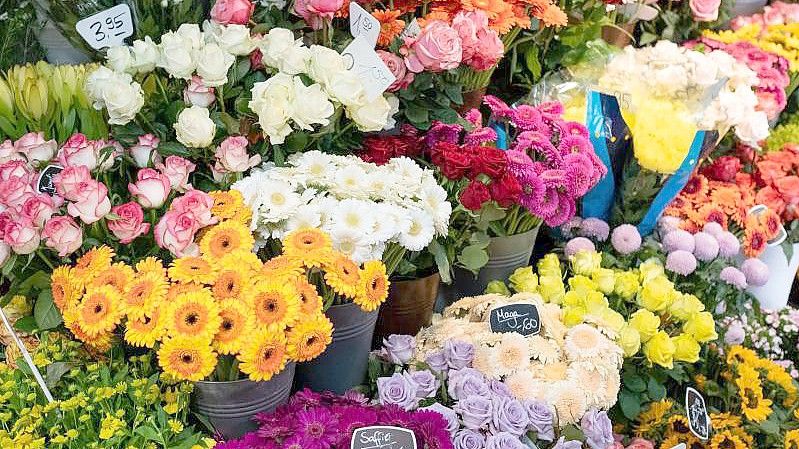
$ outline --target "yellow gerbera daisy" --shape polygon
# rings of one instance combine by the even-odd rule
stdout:
[[[200,248],[203,255],[210,260],[216,260],[228,254],[242,251],[251,252],[254,245],[254,239],[249,228],[240,222],[229,220],[220,223],[209,228],[200,241]]]
[[[256,333],[249,343],[245,345],[238,357],[240,363],[239,368],[243,373],[248,374],[250,379],[254,381],[268,381],[275,375],[282,371],[288,361],[285,335],[281,332],[271,332],[267,330],[262,330]]]
[[[358,266],[349,258],[341,254],[335,254],[329,264],[323,264],[323,270],[326,272],[324,277],[326,282],[335,292],[348,298],[354,298],[358,292],[360,278]]]
[[[388,295],[389,281],[386,272],[386,268],[382,261],[367,261],[359,274],[359,283],[357,293],[353,301],[363,310],[369,312],[378,308],[386,299]]]
[[[211,290],[215,299],[220,301],[230,299],[236,299],[240,298],[245,288],[249,285],[249,281],[242,272],[237,270],[226,269],[218,272],[217,276],[213,283]]]
[[[210,375],[216,366],[217,355],[206,340],[185,337],[167,338],[163,341],[158,351],[158,363],[165,373],[178,379],[192,381],[199,381]]]
[[[263,264],[256,254],[249,251],[239,251],[235,253],[228,254],[214,262],[219,270],[236,270],[248,276],[253,276],[260,272],[263,266]]]
[[[178,296],[184,293],[197,292],[205,290],[204,286],[200,284],[191,282],[187,283],[176,283],[170,284],[167,293],[167,301],[172,302]]]
[[[148,272],[145,274],[138,274],[128,285],[123,297],[124,303],[124,310],[129,319],[140,319],[160,305],[166,298],[169,287],[165,278],[154,272]]]
[[[173,281],[180,282],[192,282],[204,284],[208,284],[212,283],[216,274],[214,268],[206,259],[199,257],[193,257],[184,257],[174,260],[169,269],[169,276]]]
[[[184,293],[177,296],[167,307],[164,323],[167,334],[172,337],[185,337],[198,338],[210,342],[218,330],[221,322],[219,307],[213,299],[210,291],[204,289],[197,291]]]
[[[58,309],[62,311],[66,308],[76,305],[84,290],[77,281],[72,272],[72,269],[66,265],[55,268],[50,278],[53,300]]]
[[[294,286],[299,295],[301,304],[300,305],[300,310],[303,314],[310,315],[322,312],[322,299],[315,286],[311,285],[308,281],[301,277],[294,280]]]
[[[312,360],[323,353],[332,340],[333,326],[331,321],[323,313],[319,313],[309,318],[299,321],[288,333],[288,352],[291,359],[298,362],[302,362]]]
[[[164,336],[164,329],[160,310],[157,308],[150,312],[149,316],[143,316],[137,319],[129,319],[126,323],[126,330],[124,336],[125,341],[134,346],[150,348],[153,348],[156,342]]]
[[[273,332],[279,332],[294,324],[299,317],[300,303],[299,295],[292,285],[267,282],[261,282],[256,284],[245,293],[247,300],[255,315],[255,326],[268,326]]]
[[[773,410],[771,408],[772,400],[763,397],[763,392],[760,383],[747,378],[740,377],[735,380],[739,388],[739,395],[741,399],[741,403],[742,411],[748,420],[759,423],[766,420]]]
[[[83,286],[86,284],[98,273],[111,265],[112,260],[114,256],[114,251],[110,248],[104,245],[99,247],[95,247],[79,258],[73,268],[73,273]]]
[[[291,278],[300,276],[304,271],[301,261],[289,257],[284,255],[281,255],[268,260],[264,262],[260,272],[262,276],[268,279],[273,278]]]
[[[208,194],[213,198],[213,204],[211,211],[214,216],[223,220],[227,220],[242,216],[244,211],[251,213],[250,208],[245,204],[241,192],[232,189],[225,191],[213,191]]]
[[[254,328],[252,315],[245,304],[237,301],[226,301],[220,307],[220,312],[221,322],[219,330],[214,339],[214,346],[220,354],[235,354],[241,351],[243,346],[250,337],[251,332]]]
[[[163,277],[167,277],[167,271],[163,264],[161,260],[155,257],[148,257],[136,263],[135,268],[137,273],[141,275],[150,273],[154,273],[159,275]]]
[[[101,334],[111,332],[121,320],[123,314],[121,296],[117,290],[110,286],[101,286],[87,291],[83,296],[78,306],[77,322],[82,330],[88,335],[95,338]]]
[[[710,441],[710,449],[748,449],[744,442],[737,436],[728,431],[723,431],[715,434]]]
[[[122,292],[126,291],[128,284],[134,279],[134,270],[125,263],[118,262],[112,264],[107,268],[100,270],[87,286],[87,289],[107,285],[114,287],[117,291]]]
[[[784,440],[784,449],[799,449],[799,429],[794,429],[786,432]]]
[[[283,254],[291,258],[301,260],[306,267],[318,267],[330,262],[333,255],[331,239],[327,233],[315,228],[302,228],[289,233],[282,240],[283,250]]]

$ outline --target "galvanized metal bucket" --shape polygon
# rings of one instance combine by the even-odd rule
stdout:
[[[392,281],[389,288],[388,300],[381,307],[373,339],[373,347],[378,347],[383,338],[393,334],[416,335],[422,327],[430,325],[440,283],[440,277],[437,272],[427,277],[409,280]]]
[[[506,280],[515,269],[529,265],[530,260],[540,226],[524,233],[505,237],[496,237],[492,238],[487,248],[489,260],[485,266],[481,268],[476,278],[470,271],[460,268],[455,268],[454,284],[457,290],[459,298],[484,294],[483,293],[489,282],[496,280]]]
[[[321,355],[312,361],[302,363],[297,366],[297,385],[301,389],[306,387],[318,392],[329,391],[341,394],[354,387],[362,384],[366,376],[368,359],[376,322],[378,317],[379,309],[372,312],[364,312],[354,303],[332,306],[326,313],[332,322],[334,327],[331,343]]]
[[[207,418],[216,430],[228,439],[237,438],[249,431],[255,430],[257,426],[251,419],[256,413],[272,411],[279,406],[287,402],[290,395],[296,366],[293,362],[286,365],[285,369],[270,380],[265,382],[255,382],[247,379],[227,382],[214,382],[204,381],[196,382],[193,395],[192,408],[194,412]]]

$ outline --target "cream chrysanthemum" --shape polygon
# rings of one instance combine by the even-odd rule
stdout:
[[[579,360],[601,356],[606,338],[601,332],[591,325],[585,324],[580,324],[570,329],[567,333],[565,341],[565,349],[566,353],[571,360]]]
[[[528,367],[530,360],[530,353],[528,344],[525,336],[517,333],[504,333],[500,344],[491,349],[496,353],[494,357],[497,371],[503,375],[507,375],[520,370],[524,370]]]
[[[555,344],[549,340],[538,335],[534,336],[528,337],[527,341],[530,351],[531,357],[536,359],[545,364],[554,362],[560,360],[561,354],[560,348]]]
[[[560,382],[551,386],[547,401],[553,405],[556,411],[561,427],[573,423],[578,422],[586,412],[588,407],[585,396],[580,385],[575,384],[571,382]]]
[[[544,398],[545,387],[543,383],[539,380],[529,371],[519,371],[505,378],[504,383],[517,399],[524,400],[536,400]]]

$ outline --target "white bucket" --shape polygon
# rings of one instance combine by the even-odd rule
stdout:
[[[756,297],[762,309],[779,310],[787,305],[793,283],[799,269],[799,243],[793,244],[793,254],[789,261],[781,245],[787,237],[787,232],[781,227],[779,235],[773,240],[769,242],[767,248],[758,258],[769,267],[769,278],[767,283],[760,287],[750,287],[746,290]],[[761,213],[768,208],[763,205],[757,205],[751,209],[750,213]]]

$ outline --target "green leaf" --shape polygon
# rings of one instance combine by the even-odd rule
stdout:
[[[469,245],[463,249],[462,253],[458,257],[458,262],[465,268],[475,272],[484,266],[485,266],[489,259],[487,251],[484,248],[477,245]]]
[[[780,428],[779,423],[771,419],[758,423],[758,427],[765,433],[771,435],[780,435]]]
[[[228,85],[234,85],[238,83],[249,71],[251,67],[249,58],[243,58],[237,63],[232,66],[229,73],[229,78]]]
[[[533,75],[533,79],[536,80],[540,77],[542,72],[542,68],[541,64],[539,60],[539,50],[537,46],[531,44],[524,53],[525,64],[527,68],[531,73]]]
[[[34,307],[34,315],[38,328],[42,330],[48,330],[56,327],[62,323],[62,318],[54,303],[51,291],[47,290],[43,290],[38,297]]]
[[[186,157],[191,157],[191,152],[185,146],[177,142],[163,142],[159,144],[157,149],[158,153],[164,156],[175,155]]]
[[[416,103],[408,103],[406,111],[406,116],[413,124],[420,123],[424,123],[429,120],[428,109],[423,106]]]
[[[71,370],[74,366],[73,364],[65,362],[55,362],[47,365],[45,375],[45,383],[50,389],[54,388],[62,376]]]
[[[451,268],[449,259],[447,256],[446,249],[434,238],[428,246],[427,250],[433,255],[436,264],[442,281],[447,284],[448,284],[452,281],[450,272]]]
[[[306,148],[310,139],[308,133],[303,132],[299,131],[291,134],[286,138],[284,146],[290,152],[298,152]]]
[[[638,393],[641,393],[647,390],[647,384],[643,378],[633,373],[628,372],[623,375],[622,381],[624,386],[631,391]]]
[[[37,329],[36,319],[32,316],[26,316],[18,319],[14,324],[14,328],[18,331],[26,333],[31,333]]]
[[[633,421],[637,417],[641,410],[641,404],[638,395],[625,388],[619,393],[619,405],[625,417]]]
[[[160,441],[159,435],[157,431],[153,427],[149,426],[143,426],[135,429],[135,432],[143,437],[148,441]]]
[[[647,390],[648,394],[653,401],[659,401],[663,399],[666,395],[666,389],[664,385],[657,381],[654,377],[650,377],[647,384]]]
[[[220,119],[224,124],[228,134],[234,134],[232,135],[240,134],[239,121],[226,112],[220,112]]]

